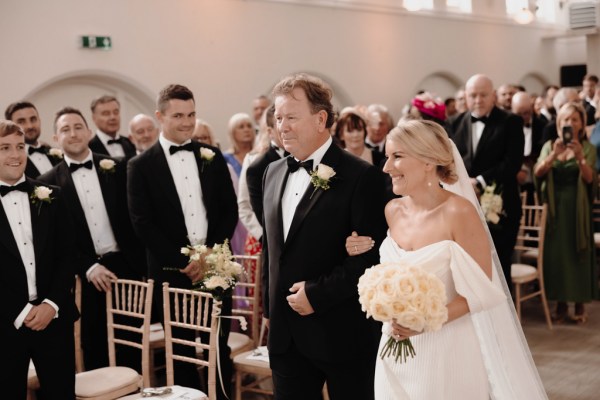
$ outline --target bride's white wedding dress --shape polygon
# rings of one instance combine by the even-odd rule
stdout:
[[[444,325],[440,331],[419,334],[411,338],[416,354],[415,358],[410,358],[404,363],[394,361],[393,357],[377,358],[375,388],[377,400],[425,399],[489,399],[489,388],[488,379],[475,329],[469,314]],[[393,262],[402,259],[435,275],[445,284],[448,303],[459,294],[466,298],[472,312],[491,308],[505,301],[506,297],[503,291],[494,285],[472,258],[455,241],[447,240],[431,244],[415,251],[406,251],[400,248],[388,234],[380,247],[381,262]],[[391,324],[385,323],[379,351],[387,341],[391,332]]]

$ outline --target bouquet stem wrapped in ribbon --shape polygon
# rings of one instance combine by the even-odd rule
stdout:
[[[444,285],[438,277],[425,271],[418,266],[412,265],[407,262],[396,262],[379,264],[366,270],[358,282],[359,301],[367,315],[378,321],[387,322],[394,320],[397,324],[418,332],[430,332],[439,330],[448,318],[446,303],[447,299]],[[416,352],[409,338],[398,340],[391,336],[380,352],[381,359],[389,356],[394,357],[395,361],[405,362],[410,357],[414,357]]]

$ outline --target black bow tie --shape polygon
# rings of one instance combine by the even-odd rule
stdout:
[[[312,170],[313,166],[313,161],[312,159],[301,162],[292,157],[288,157],[287,162],[288,168],[291,173],[295,172],[299,170],[299,168],[304,168],[310,174]]]
[[[192,142],[187,143],[187,144],[179,146],[171,145],[169,149],[169,151],[171,155],[176,153],[176,152],[184,150],[193,152],[194,151],[193,144]]]
[[[91,160],[89,160],[83,163],[71,163],[69,166],[69,170],[72,172],[74,172],[83,167],[91,170],[93,164]]]
[[[30,185],[26,182],[28,181],[24,181],[14,186],[9,186],[1,185],[0,188],[0,196],[4,196],[14,190],[21,191],[27,193],[29,192]]]
[[[109,139],[107,142],[108,145],[113,144],[121,144],[122,142],[122,137],[118,137],[120,138],[113,139]]]
[[[41,146],[36,148],[36,147],[29,146],[28,150],[28,154],[31,155],[37,152],[37,153],[44,154],[44,155],[47,154],[46,148]]]
[[[488,122],[488,117],[476,117],[472,115],[471,116],[471,122],[473,123],[477,122],[481,122],[485,124]]]

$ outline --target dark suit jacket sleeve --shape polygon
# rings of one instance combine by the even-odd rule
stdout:
[[[501,162],[496,164],[491,168],[481,172],[482,177],[484,178],[487,184],[491,184],[495,181],[502,182],[508,182],[515,179],[516,175],[520,170],[522,165],[524,144],[523,123],[521,118],[510,113],[504,122],[504,126],[503,135],[507,135],[506,142],[505,156]]]
[[[366,269],[378,263],[379,259],[378,248],[385,235],[386,227],[384,212],[384,187],[383,174],[374,167],[368,167],[362,175],[356,177],[358,182],[352,198],[347,200],[351,202],[351,220],[352,229],[362,235],[372,237],[376,244],[370,251],[358,256],[346,256],[342,264],[335,266],[331,274],[325,275],[314,281],[307,281],[305,285],[306,294],[315,312],[324,312],[349,299],[358,297],[357,287],[358,281]]]
[[[246,174],[246,180],[248,188],[250,203],[253,210],[259,222],[264,226],[262,221],[263,213],[263,204],[262,193],[263,177],[262,172],[264,172],[264,168],[261,168],[261,164],[254,163],[248,167]]]
[[[215,197],[209,200],[210,204],[205,204],[207,210],[209,221],[209,229],[207,237],[207,245],[212,246],[216,244],[222,243],[227,239],[231,240],[239,219],[237,199],[230,173],[225,160],[221,152],[217,149],[212,148],[215,153],[215,158],[211,163],[211,167],[214,171],[214,178],[218,182],[209,188],[215,191]]]

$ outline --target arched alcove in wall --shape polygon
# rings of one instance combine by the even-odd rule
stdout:
[[[525,87],[526,91],[531,94],[541,95],[544,91],[544,88],[549,84],[547,79],[539,73],[532,72],[527,74],[521,79],[520,78],[519,84]]]
[[[77,71],[55,77],[39,85],[24,97],[33,103],[39,111],[42,125],[42,131],[41,140],[52,144],[54,114],[63,107],[70,106],[81,110],[91,129],[95,131],[91,116],[90,104],[94,98],[107,94],[115,96],[121,104],[121,126],[120,133],[128,136],[128,122],[135,115],[139,113],[154,114],[155,106],[154,95],[142,85],[128,77],[105,71],[89,70],[87,71]]]
[[[464,82],[455,75],[448,72],[440,71],[431,74],[427,76],[416,85],[413,95],[422,90],[430,92],[435,96],[440,97],[442,100],[448,97],[453,97],[458,90],[464,85]]]

